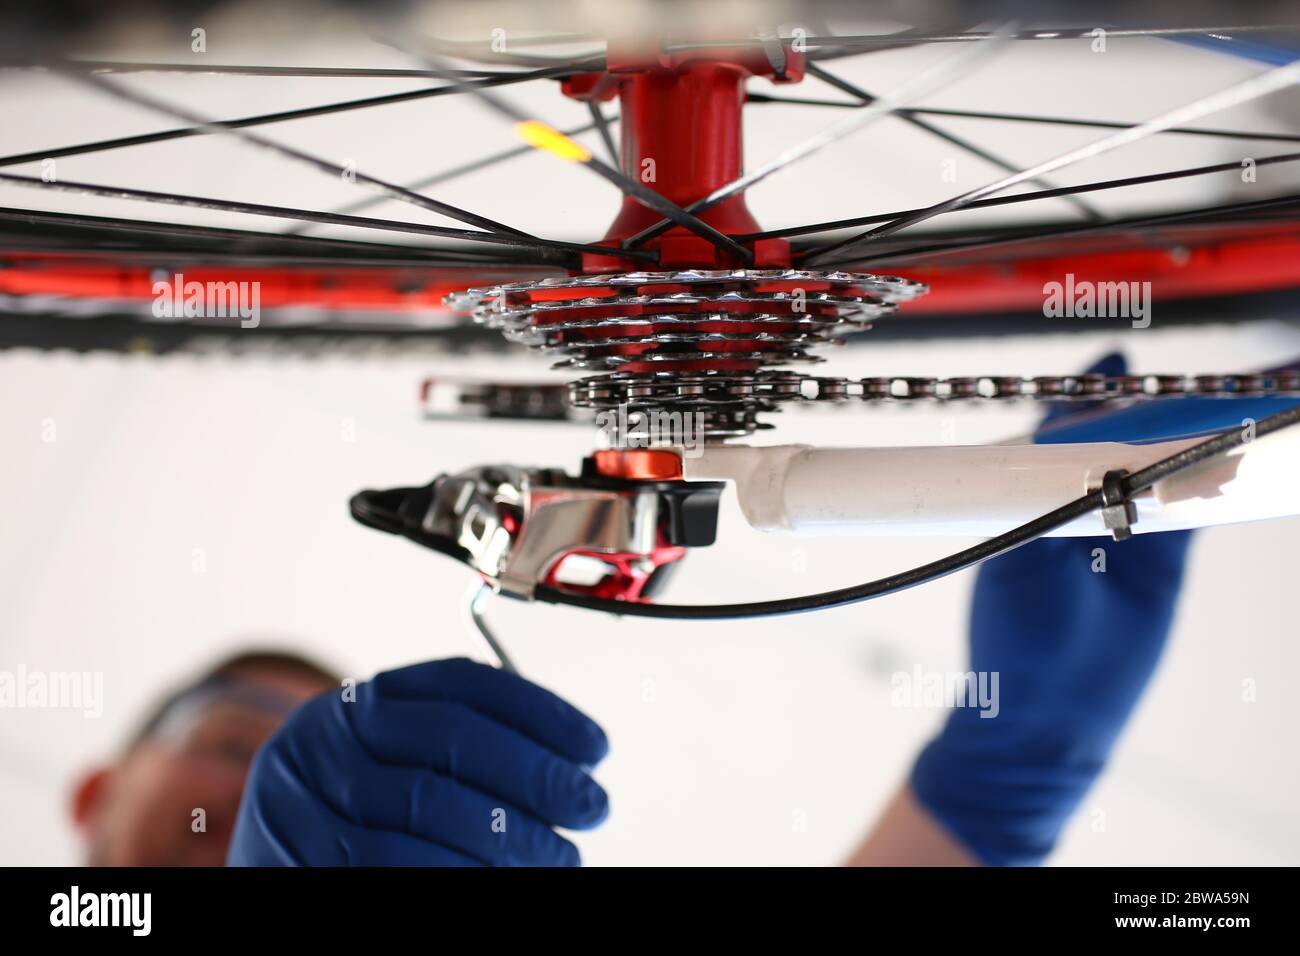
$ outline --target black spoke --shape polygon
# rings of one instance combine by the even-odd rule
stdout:
[[[753,263],[753,252],[644,184],[597,160],[593,157],[585,165],[629,196],[661,215],[666,221],[685,228],[708,241],[718,249],[729,252],[746,264]],[[624,247],[619,250],[619,255],[641,251]]]
[[[928,33],[925,27],[915,26],[889,35],[890,45],[869,49],[855,48],[851,46],[842,48],[829,45],[820,45],[807,52],[807,60],[829,61],[850,56],[856,56],[889,50],[904,49],[924,44],[926,35],[948,35],[965,34],[980,24],[977,23],[963,23],[959,24],[931,24]],[[822,31],[821,35],[828,37],[834,35],[829,24],[823,16],[811,21],[812,28]]]
[[[356,227],[416,235],[422,235],[540,250],[551,250],[572,255],[584,252],[609,253],[607,248],[581,244],[486,233],[475,231],[307,210],[270,205],[239,202],[210,198],[67,181],[47,182],[39,178],[0,173],[0,182],[21,186],[92,195],[108,198],[141,201],[268,217]],[[652,261],[656,258],[652,253],[642,252],[640,257]]]
[[[963,150],[980,159],[1006,172],[1017,172],[1018,166],[963,138],[947,131],[911,113],[899,111],[899,118],[910,125]],[[876,96],[821,67],[815,63],[809,62],[805,65],[808,73],[860,100],[864,106],[876,101]],[[1087,203],[1072,196],[1066,199],[1087,217],[1096,219],[1101,215]],[[1030,181],[1046,189],[1054,188],[1051,182],[1038,178]]]
[[[1057,125],[1073,127],[1105,129],[1130,129],[1140,124],[1034,115],[955,109],[927,108],[908,108],[896,111],[899,115],[932,116]],[[1157,135],[1176,134],[1243,140],[1300,142],[1300,134],[1177,127],[1157,131]],[[837,108],[858,109],[866,104],[858,101],[776,96],[762,93],[747,93],[747,102],[761,104],[813,105]]]
[[[366,184],[393,198],[480,228],[498,235],[535,239],[525,232],[410,190],[354,169],[350,169],[298,149],[245,130],[213,126],[197,114],[150,96],[124,88],[98,75],[66,74],[119,99],[202,126],[206,126],[213,131],[227,133],[258,147],[315,168],[340,180]]]
[[[1102,181],[980,200],[963,207],[963,211],[1016,204],[1139,185],[1228,171],[1238,172],[1243,168],[1240,162],[1233,161],[1223,163],[1111,180]],[[787,238],[888,221],[920,212],[924,206],[911,209],[735,236],[738,241],[747,242],[771,238]],[[1300,152],[1262,157],[1253,161],[1256,167],[1291,162],[1300,161]]]
[[[922,98],[963,76],[977,63],[993,53],[1001,45],[1002,39],[993,39],[986,43],[948,58],[930,67],[884,96],[860,107],[861,115],[839,122],[785,151],[769,162],[743,175],[687,207],[687,212],[696,213],[709,209],[727,199],[742,192],[771,175],[861,129],[882,117],[896,113],[907,101]],[[623,243],[624,248],[635,248],[666,231],[672,224],[666,219],[640,231]]]
[[[275,66],[188,63],[144,62],[76,59],[66,59],[54,64],[40,63],[0,63],[0,69],[77,69],[95,73],[159,73],[250,76],[259,77],[330,77],[353,78],[469,78],[473,79],[521,76],[518,72],[490,70],[443,70],[421,69]]]
[[[1156,226],[1204,222],[1213,223],[1233,214],[1264,212],[1276,209],[1300,206],[1300,194],[1290,194],[1251,202],[1228,204],[1140,216],[1127,219],[1039,228],[995,236],[934,243],[886,251],[874,257],[835,258],[825,265],[844,266],[850,264],[903,260],[912,261],[918,258],[976,251],[1012,244],[1059,238],[1091,233],[1122,233]],[[1267,224],[1268,219],[1254,218],[1243,225]]]
[[[985,32],[925,33],[907,30],[889,34],[868,35],[810,36],[801,38],[801,43],[809,48],[828,47],[866,51],[923,44],[965,42],[977,42],[991,38],[997,34]],[[1155,37],[1211,34],[1228,37],[1233,34],[1295,31],[1300,24],[1284,24],[1150,28],[1104,29],[1107,38]],[[1015,31],[1005,36],[1014,40],[1075,40],[1093,38],[1096,27],[1039,28]],[[764,40],[757,38],[675,43],[665,46],[665,52],[680,52],[699,49],[735,48],[761,48]]]
[[[865,232],[833,244],[809,257],[807,261],[810,265],[851,249],[857,251],[897,231],[963,207],[1023,182],[1144,139],[1155,132],[1256,99],[1271,92],[1287,88],[1300,81],[1300,60],[1291,64],[1266,71],[1219,92],[1202,97],[1161,114],[1134,127],[1116,132],[1001,179],[942,201],[913,214],[888,221]]]
[[[0,167],[102,151],[209,134],[227,129],[239,129],[405,102],[445,95],[455,95],[466,91],[466,87],[459,84],[448,84],[442,86],[370,97],[292,110],[221,121],[133,136],[73,145],[0,157]],[[552,67],[471,81],[470,87],[493,87],[601,69],[598,61],[588,61],[582,68]]]
[[[588,101],[587,105],[594,125],[598,131],[601,139],[606,149],[612,164],[618,166],[621,162],[620,151],[613,139],[609,125],[598,103],[594,101]]]
[[[431,266],[555,266],[551,263],[533,259],[501,246],[499,252],[472,253],[464,250],[313,237],[288,236],[248,230],[0,207],[0,244],[6,250],[75,250],[81,255],[107,257],[115,261],[125,254],[154,258],[177,253],[188,257],[199,254],[224,260],[246,261],[254,265],[273,255],[281,265],[288,260],[296,263]],[[178,240],[175,244],[159,244],[162,239]],[[6,232],[4,224],[11,224],[17,232]],[[137,236],[148,245],[141,245],[132,238]]]
[[[428,188],[532,152],[534,147],[524,144],[506,149],[451,168],[410,183],[405,184],[405,188],[419,190]],[[348,205],[336,208],[332,212],[343,214],[353,214],[386,201],[384,196],[368,196]],[[565,136],[576,136],[596,128],[593,122],[562,131]],[[295,234],[308,226],[287,229],[284,234]],[[611,121],[606,119],[607,124]]]
[[[806,97],[784,96],[747,91],[746,96],[746,104],[777,104],[854,109],[860,108],[866,104],[859,100],[834,100],[815,97]],[[901,109],[896,112],[901,113],[906,112]],[[916,112],[914,109],[907,112]]]

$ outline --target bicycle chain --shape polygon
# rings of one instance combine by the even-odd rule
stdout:
[[[1020,377],[992,376],[956,377],[873,377],[856,379],[767,370],[748,375],[727,374],[711,376],[604,375],[569,384],[570,401],[577,407],[604,409],[622,406],[641,408],[754,405],[769,412],[779,405],[805,403],[1001,401],[1019,399],[1046,401],[1087,401],[1194,396],[1228,398],[1300,396],[1300,371],[1292,370],[1265,373],[1201,375],[1083,375]]]

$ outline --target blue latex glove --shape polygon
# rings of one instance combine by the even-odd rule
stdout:
[[[919,801],[939,823],[985,865],[1026,865],[1040,863],[1053,847],[1064,824],[1098,776],[1116,740],[1154,670],[1167,639],[1183,575],[1191,532],[1143,533],[1121,543],[1104,537],[1041,539],[986,563],[978,573],[971,612],[970,671],[999,673],[998,715],[982,718],[977,708],[955,708],[940,735],[923,750],[912,771],[911,786]],[[1089,371],[1123,373],[1123,359],[1112,355]],[[1096,548],[1105,549],[1105,573],[1093,571]]]
[[[586,772],[608,753],[607,738],[593,721],[555,695],[515,675],[461,658],[424,663],[384,673],[355,687],[355,701],[345,703],[341,691],[327,693],[302,705],[257,753],[247,782],[228,857],[228,865],[580,865],[578,850],[551,828],[588,829],[600,824],[608,814],[607,795]]]

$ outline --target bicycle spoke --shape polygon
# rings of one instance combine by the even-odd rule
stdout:
[[[1057,125],[1074,127],[1108,129],[1130,129],[1140,124],[984,111],[932,108],[909,108],[896,111],[901,115],[932,116]],[[1259,132],[1183,127],[1172,127],[1157,131],[1158,135],[1177,134],[1243,140],[1300,142],[1300,134],[1268,132]],[[853,109],[863,108],[864,103],[856,101],[777,96],[759,93],[747,93],[747,103],[763,104],[809,105]]]
[[[416,190],[425,189],[532,152],[535,148],[525,143],[451,168],[410,183],[405,184],[405,188]],[[367,196],[353,203],[331,210],[331,212],[342,214],[353,214],[386,201],[384,196]],[[595,123],[589,123],[560,132],[567,136],[575,136],[595,129]],[[286,230],[283,234],[295,234],[302,229],[311,227],[303,226]],[[607,124],[611,121],[606,119]]]
[[[1004,235],[935,243],[906,248],[883,251],[877,256],[845,258],[837,258],[826,264],[844,268],[851,264],[904,260],[910,262],[919,258],[956,253],[979,251],[1004,245],[1067,237],[1088,233],[1125,233],[1147,227],[1200,222],[1215,223],[1217,218],[1236,213],[1248,213],[1300,206],[1300,194],[1291,194],[1262,200],[1147,215],[1125,219],[1042,228]],[[1254,218],[1240,223],[1247,226],[1267,223],[1267,219]],[[802,261],[806,264],[811,260],[806,256]]]
[[[423,48],[434,50],[441,54],[462,59],[490,60],[494,62],[526,66],[547,66],[564,62],[566,58],[554,56],[531,54],[520,54],[494,48],[494,44],[477,41],[454,41],[422,35],[419,39]],[[604,42],[600,37],[576,35],[566,35],[557,37],[509,38],[507,44],[513,46],[538,45],[559,45],[583,42]]]
[[[609,156],[611,163],[617,167],[621,161],[619,148],[614,141],[609,126],[599,105],[593,101],[588,101],[587,106],[592,119]],[[564,135],[574,135],[568,133]]]
[[[592,152],[548,124],[535,120],[500,97],[486,90],[476,88],[470,91],[473,97],[514,124],[516,135],[535,148],[570,162],[576,162],[605,179],[621,191],[664,217],[666,221],[679,225],[706,240],[716,248],[728,252],[747,264],[753,261],[752,252],[647,186],[597,159]],[[437,59],[424,52],[411,50],[394,41],[390,45],[435,66],[441,66]],[[613,250],[605,249],[607,256]]]
[[[452,205],[439,201],[357,170],[349,169],[314,155],[245,130],[213,126],[197,114],[145,94],[128,90],[98,75],[64,74],[119,99],[201,126],[207,126],[211,131],[226,133],[266,150],[315,168],[323,173],[358,183],[364,183],[394,199],[476,226],[498,236],[512,236],[530,239],[536,238],[522,231]]]
[[[1231,161],[1224,163],[1070,186],[979,200],[966,205],[962,210],[972,210],[1063,197],[1078,194],[1166,181],[1226,171],[1238,172],[1243,168],[1241,162]],[[735,237],[738,241],[747,242],[771,238],[787,238],[888,221],[920,212],[925,206],[912,209],[741,235]],[[1256,167],[1291,162],[1300,161],[1300,152],[1262,157],[1253,161]]]
[[[293,219],[318,223],[349,226],[416,235],[423,235],[541,250],[553,250],[571,255],[584,252],[608,253],[608,249],[581,244],[484,233],[475,231],[307,210],[270,205],[238,202],[211,198],[68,181],[47,182],[39,178],[0,173],[0,182],[19,186],[92,195],[108,198],[140,201],[283,219]],[[641,257],[654,261],[653,253],[643,253]]]
[[[753,253],[748,249],[652,189],[590,156],[584,164],[621,190],[621,191],[664,217],[664,221],[685,228],[707,240],[718,249],[728,251],[747,264],[753,263]],[[618,251],[620,255],[641,251],[624,246]]]
[[[1001,40],[991,40],[930,67],[872,103],[861,107],[857,115],[837,123],[779,155],[772,160],[686,207],[688,213],[697,213],[708,209],[785,168],[893,113],[910,100],[923,98],[965,75],[978,63],[993,54],[1001,44]],[[641,231],[624,242],[624,248],[635,248],[670,228],[671,222],[664,220]]]
[[[248,230],[0,207],[0,244],[5,249],[63,249],[84,241],[86,236],[104,236],[110,243],[80,252],[86,256],[103,255],[115,258],[123,254],[166,255],[178,252],[188,256],[197,251],[228,258],[259,260],[264,256],[294,257],[294,261],[376,265],[452,266],[485,265],[508,267],[553,264],[524,258],[504,248],[490,255],[449,249],[312,237],[289,236]],[[209,247],[132,246],[125,240],[134,234],[155,242],[161,237],[213,244]],[[47,235],[62,242],[52,247],[38,240]],[[2,230],[5,223],[13,224],[19,231],[10,235]]]
[[[852,56],[859,56],[876,52],[911,48],[926,43],[923,38],[927,35],[923,27],[912,27],[889,35],[891,42],[889,46],[872,49],[839,48],[832,45],[820,45],[807,52],[807,61],[826,61]],[[979,24],[971,23],[943,27],[935,26],[931,28],[931,34],[945,35],[966,33]],[[822,31],[821,35],[825,37],[833,36],[833,32],[825,17],[818,17],[810,23],[810,29]]]
[[[832,47],[853,48],[863,52],[923,44],[985,41],[999,34],[991,32],[968,32],[928,34],[908,30],[890,34],[867,35],[811,36],[800,38],[800,43],[809,48]],[[1295,23],[1284,24],[1153,28],[1104,29],[1106,38],[1159,37],[1208,34],[1222,36],[1245,33],[1294,31],[1300,26]],[[1067,40],[1090,39],[1095,36],[1096,27],[1070,27],[1066,28],[1042,28],[1014,31],[1004,35],[1010,40]],[[671,44],[665,47],[665,52],[682,52],[701,49],[737,48],[757,48],[762,46],[762,39],[747,38],[729,41],[721,40]]]
[[[517,72],[488,70],[436,70],[426,69],[265,66],[221,64],[148,62],[72,59],[65,59],[56,65],[65,69],[78,69],[96,73],[154,73],[283,77],[399,78],[472,78],[515,77],[523,75]],[[55,64],[36,63],[0,63],[0,70],[26,69],[45,70],[54,68]]]
[[[441,96],[458,94],[466,91],[465,86],[450,84],[431,88],[382,95],[292,110],[208,123],[201,125],[99,141],[0,157],[0,167],[59,158],[219,132],[223,129],[240,129]],[[591,60],[580,70],[563,67],[554,67],[475,80],[470,86],[495,87],[599,69],[599,64]]]
[[[1141,140],[1155,132],[1235,106],[1300,82],[1300,61],[1290,65],[1267,71],[1219,92],[1168,111],[1134,127],[1117,132],[1001,179],[933,205],[911,215],[897,218],[859,235],[833,244],[807,258],[808,265],[823,262],[833,253],[860,249],[881,238],[904,228],[954,210],[1018,184]]]
[[[940,128],[913,114],[900,111],[899,118],[910,125],[963,150],[978,158],[1007,172],[1017,172],[1018,166],[965,139]],[[877,99],[874,95],[811,62],[805,66],[808,73],[860,100],[864,106],[869,105]],[[1088,203],[1073,196],[1066,196],[1066,200],[1087,217],[1094,219],[1100,218],[1100,213]],[[1030,181],[1046,189],[1053,189],[1053,184],[1044,178],[1036,178]]]

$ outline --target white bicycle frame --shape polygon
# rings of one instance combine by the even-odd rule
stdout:
[[[747,446],[707,446],[695,457],[683,457],[684,477],[689,480],[725,480],[733,483],[745,518],[757,530],[809,536],[898,536],[911,535],[992,536],[1029,521],[1099,487],[1104,474],[1115,469],[1134,471],[1206,439],[1193,438],[1143,444],[1109,443],[866,448],[817,448],[805,445]],[[1287,429],[1248,441],[1237,448],[1163,480],[1134,498],[1138,516],[1133,533],[1193,528],[1300,514],[1300,429]],[[1096,511],[1053,531],[1054,537],[1108,534]]]

